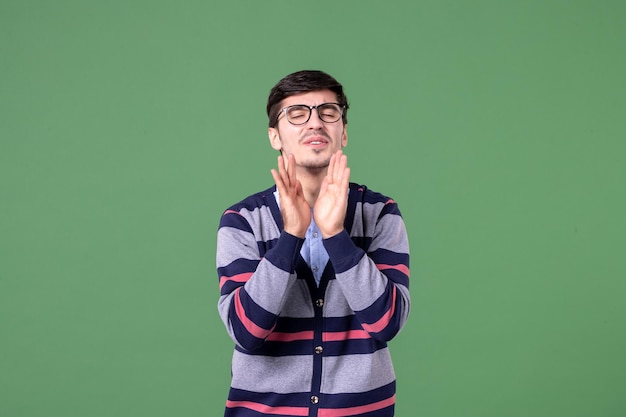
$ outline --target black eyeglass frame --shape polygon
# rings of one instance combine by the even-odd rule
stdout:
[[[325,123],[335,123],[342,119],[345,111],[346,106],[336,102],[326,102],[328,103],[323,103],[316,106],[311,106],[304,104],[298,104],[287,106],[279,110],[276,119],[278,123],[280,115],[284,113],[287,121],[291,124],[295,126],[300,126],[306,124],[310,120],[312,113],[313,109],[315,109],[321,121]],[[294,107],[300,107],[309,109],[309,114],[305,121],[301,123],[293,123],[287,115],[287,110]],[[339,116],[336,120],[332,121],[328,121],[324,120],[322,115],[320,115],[318,108],[328,105],[337,105],[339,108]]]

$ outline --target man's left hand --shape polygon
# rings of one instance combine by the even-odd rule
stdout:
[[[326,176],[323,180],[318,197],[313,210],[315,222],[320,230],[323,238],[329,238],[343,231],[347,206],[350,169],[347,165],[347,157],[340,149],[331,157]]]

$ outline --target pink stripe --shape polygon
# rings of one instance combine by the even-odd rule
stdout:
[[[376,333],[382,331],[389,323],[395,311],[396,289],[395,285],[392,289],[392,297],[390,309],[376,322],[372,324],[362,324],[364,329],[371,333]]]
[[[271,332],[271,328],[269,331],[258,326],[253,322],[246,316],[245,311],[241,302],[239,288],[234,296],[235,306],[235,310],[237,315],[244,326],[249,333],[258,338],[263,339]]]
[[[353,339],[367,339],[372,338],[367,331],[361,330],[352,330],[344,332],[324,332],[322,338],[323,342],[342,341]]]
[[[226,210],[224,213],[224,215],[229,214],[235,214],[242,215],[238,212],[233,210]]]
[[[274,407],[259,403],[248,401],[232,401],[228,400],[225,407],[232,408],[241,407],[251,409],[264,414],[286,415],[293,416],[301,416],[305,417],[308,416],[309,412],[308,408],[304,407]]]
[[[301,331],[303,332],[289,333],[284,333],[274,332],[269,335],[267,339],[269,341],[289,342],[299,340],[313,340],[314,335],[313,331]]]
[[[390,199],[384,203],[386,204],[384,205],[394,203],[396,202],[392,199]]]
[[[384,400],[366,405],[353,407],[342,408],[338,408],[330,409],[320,408],[318,413],[318,417],[342,417],[359,415],[378,410],[395,404],[395,395]]]
[[[232,276],[231,277],[225,276],[220,277],[220,284],[219,282],[220,289],[222,288],[224,284],[228,281],[241,282],[247,282],[249,279],[253,274],[252,272],[247,272],[249,273],[243,273]]]
[[[401,272],[407,276],[407,278],[410,274],[409,273],[409,269],[406,265],[402,264],[393,265],[385,264],[376,264],[377,268],[380,270],[393,269]]]

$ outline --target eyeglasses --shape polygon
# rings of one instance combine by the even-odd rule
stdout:
[[[302,125],[308,122],[314,109],[316,110],[319,117],[324,123],[333,123],[339,121],[343,114],[345,106],[342,106],[338,103],[324,103],[316,106],[298,105],[287,106],[281,109],[278,114],[277,119],[283,111],[287,120],[287,121],[293,125]]]

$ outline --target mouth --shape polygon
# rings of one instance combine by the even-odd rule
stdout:
[[[325,138],[320,136],[314,136],[306,139],[303,143],[303,144],[308,146],[317,147],[324,146],[329,143],[328,139]]]

